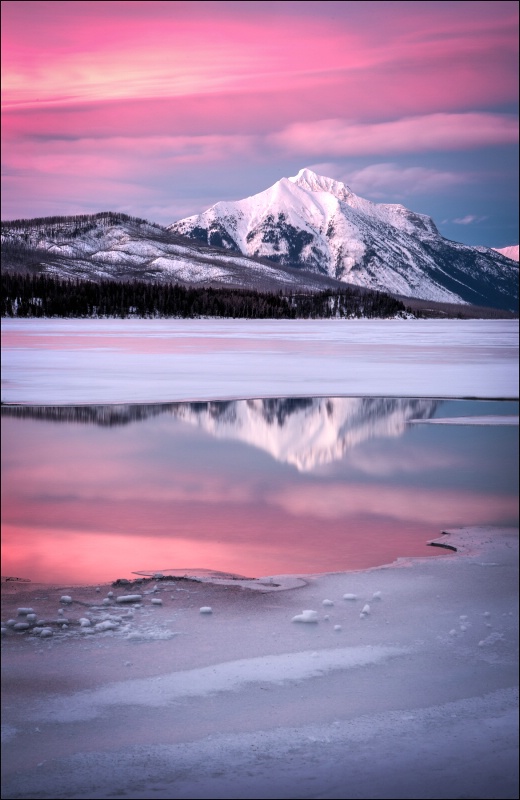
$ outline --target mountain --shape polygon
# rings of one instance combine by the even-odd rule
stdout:
[[[341,288],[341,284],[327,276],[272,263],[255,257],[251,258],[219,247],[205,245],[174,233],[159,225],[120,213],[102,212],[94,215],[52,217],[2,222],[2,270],[9,272],[29,271],[36,273],[44,272],[59,278],[77,278],[98,281],[104,279],[170,282],[200,286],[222,286],[255,289],[259,291],[316,291]]]
[[[309,471],[321,465],[340,460],[353,448],[373,438],[396,438],[403,434],[411,419],[430,419],[439,405],[438,400],[387,398],[275,398],[251,400],[143,405],[128,405],[61,407],[35,406],[1,406],[1,416],[113,426],[129,424],[162,414],[167,414],[199,428],[216,438],[241,441],[268,453],[277,461],[290,464],[300,471]]]
[[[416,213],[396,204],[377,204],[357,196],[343,183],[316,174],[308,169],[302,169],[295,177],[283,178],[265,191],[248,198],[233,202],[219,202],[201,214],[178,221],[169,226],[170,231],[207,244],[225,247],[230,251],[263,258],[275,263],[315,272],[343,282],[404,296],[442,302],[488,306],[515,311],[518,304],[518,267],[502,254],[486,247],[472,247],[444,239],[429,216]]]
[[[497,252],[503,255],[508,258],[517,262],[519,261],[519,244],[513,245],[498,249],[499,248],[492,248]]]

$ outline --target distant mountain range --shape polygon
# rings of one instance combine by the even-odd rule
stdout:
[[[401,205],[376,204],[355,195],[346,185],[303,168],[294,178],[283,178],[265,191],[237,202],[219,202],[203,213],[165,227],[116,212],[2,222],[2,267],[4,271],[45,273],[62,278],[159,281],[199,286],[224,286],[262,291],[307,292],[343,288],[348,284],[389,293],[397,296],[451,304],[468,304],[518,312],[518,265],[513,247],[499,251],[484,247],[471,247],[442,238],[430,217],[410,211]]]
[[[401,205],[373,203],[354,194],[345,184],[304,169],[295,177],[283,178],[268,189],[254,196],[234,202],[219,202],[203,213],[175,222],[168,229],[198,241],[227,248],[231,251],[268,259],[277,263],[312,271],[342,281],[403,296],[450,303],[467,303],[516,310],[518,302],[518,266],[503,254],[487,247],[472,247],[444,239],[429,216],[410,211]]]

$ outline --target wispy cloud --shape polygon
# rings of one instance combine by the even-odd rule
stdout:
[[[418,166],[408,167],[403,167],[395,163],[377,163],[346,174],[342,177],[356,193],[377,199],[394,195],[398,198],[416,194],[425,194],[443,192],[450,187],[468,182],[469,176],[459,173]]]
[[[453,223],[460,225],[469,225],[475,223],[481,222],[487,219],[487,216],[480,216],[468,214],[463,217],[452,219]]]
[[[341,119],[320,120],[315,122],[300,122],[292,124],[271,136],[272,145],[294,152],[309,155],[349,156],[379,153],[404,153],[430,151],[457,150],[518,142],[518,120],[511,115],[475,112],[471,113],[439,113],[378,123],[363,123]]]

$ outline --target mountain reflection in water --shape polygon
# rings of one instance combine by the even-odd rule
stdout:
[[[3,573],[42,582],[96,583],[129,576],[136,571],[192,568],[253,576],[332,572],[372,567],[410,556],[442,557],[445,553],[426,545],[444,529],[464,525],[516,525],[518,520],[518,470],[517,429],[501,426],[411,425],[412,420],[481,413],[500,414],[513,412],[506,403],[393,398],[277,398],[225,402],[59,407],[2,407],[2,523]]]
[[[2,406],[2,415],[60,422],[92,424],[111,427],[130,424],[163,414],[172,416],[200,428],[218,438],[232,439],[245,442],[267,452],[277,460],[294,465],[298,470],[307,471],[319,465],[341,459],[349,449],[374,437],[397,437],[403,434],[408,422],[413,419],[430,419],[440,403],[435,400],[387,398],[274,398],[269,399],[142,405],[66,406]]]

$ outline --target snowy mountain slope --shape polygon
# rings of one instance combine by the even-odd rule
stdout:
[[[514,261],[519,262],[520,259],[519,254],[519,245],[513,245],[502,248],[492,248],[497,252]]]
[[[234,202],[219,202],[203,213],[173,223],[168,230],[210,244],[225,247],[233,251],[321,273],[341,281],[406,296],[444,302],[467,303],[515,310],[518,302],[518,269],[503,255],[489,248],[475,248],[447,240],[440,235],[431,219],[396,204],[376,204],[357,196],[345,184],[303,169],[294,178],[283,178],[268,189],[254,196]]]
[[[276,291],[283,289],[315,291],[341,287],[340,283],[325,276],[263,261],[214,247],[209,247],[170,232],[160,226],[122,214],[107,212],[89,216],[50,218],[2,223],[2,261],[4,270],[30,269],[37,272],[44,271],[57,277],[82,278],[93,280],[111,279],[124,280],[131,279],[180,282],[192,285],[218,285]]]

